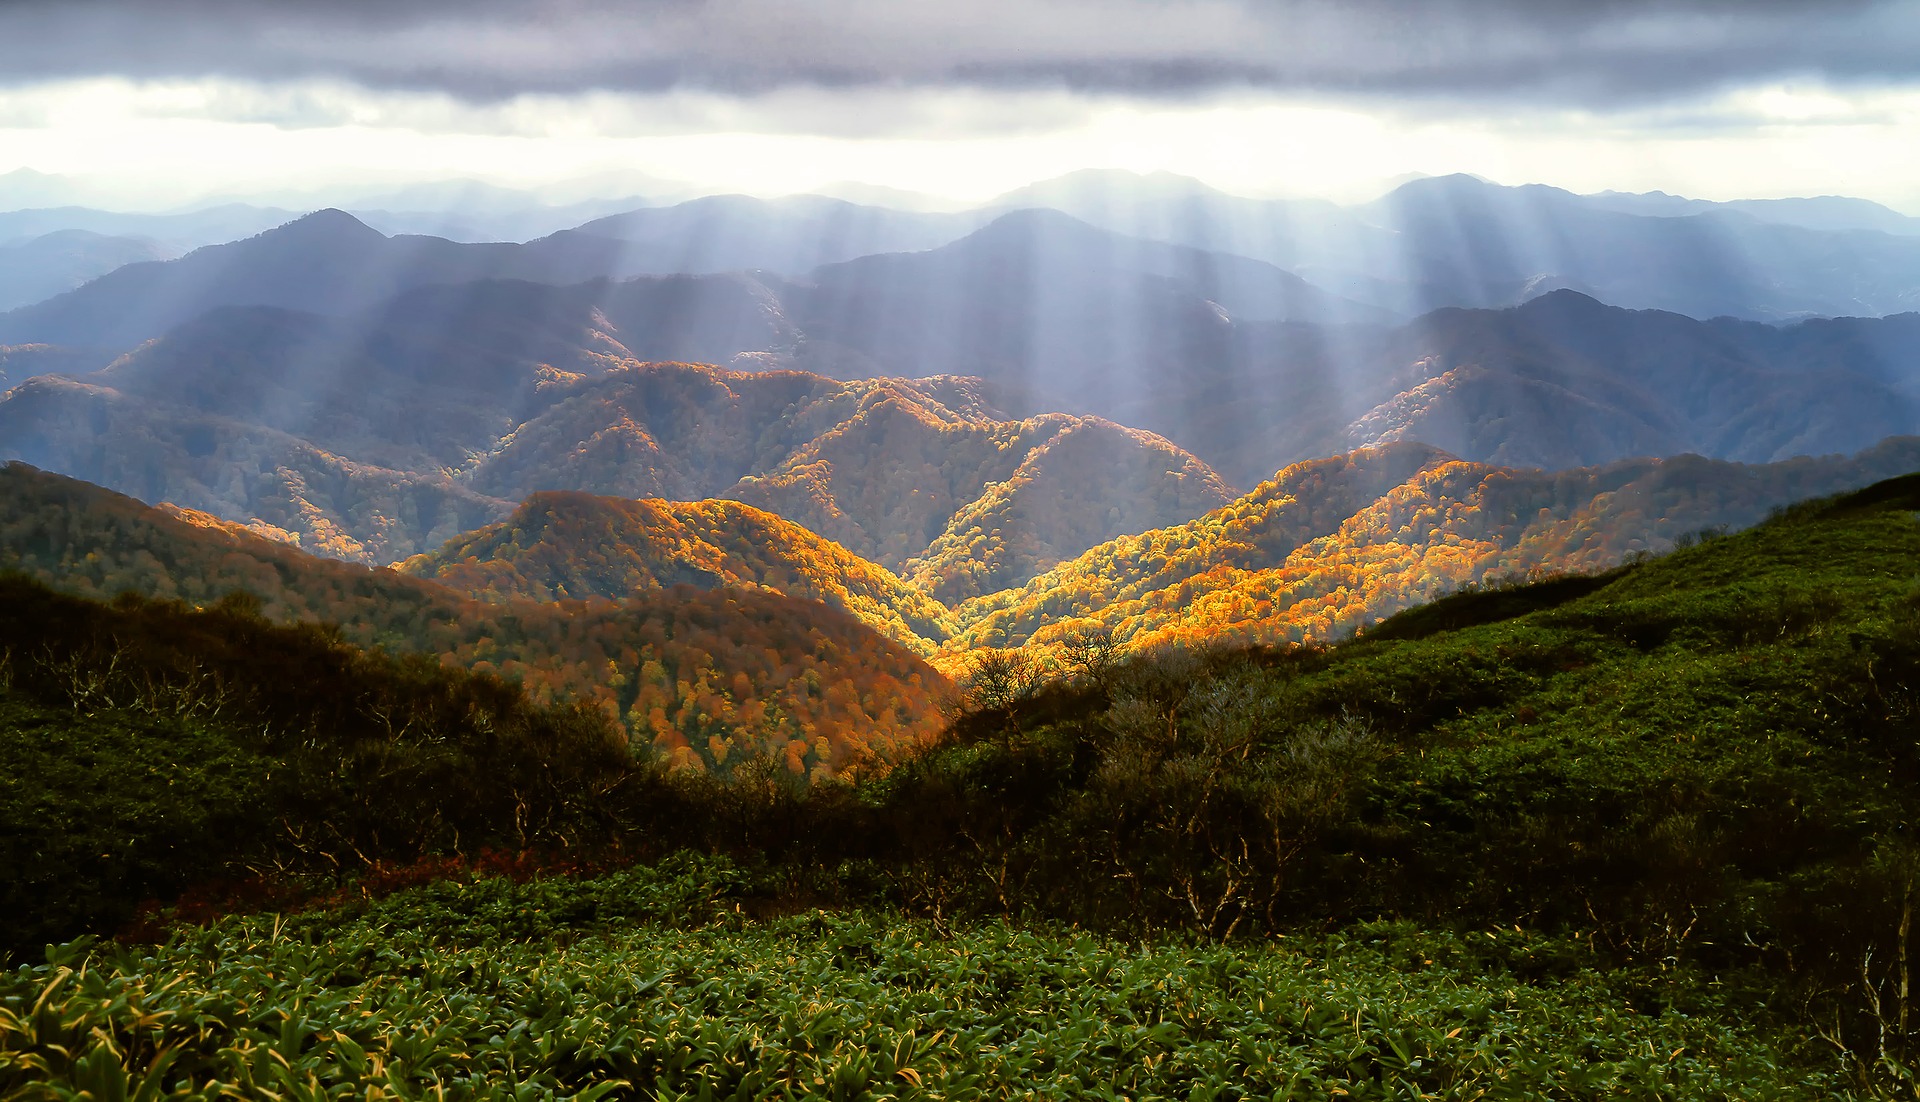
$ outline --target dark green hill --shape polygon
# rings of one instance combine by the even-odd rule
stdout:
[[[1089,669],[1077,681],[1033,690],[1016,669],[985,669],[977,699],[999,705],[961,720],[944,746],[882,781],[906,839],[893,859],[920,871],[921,905],[1041,914],[1096,925],[1182,925],[1221,934],[1392,915],[1439,923],[1524,925],[1574,931],[1622,960],[1692,960],[1821,1002],[1856,1040],[1871,1034],[1873,997],[1891,1024],[1920,862],[1920,475],[1796,508],[1747,532],[1713,539],[1601,577],[1462,594],[1389,620],[1360,641],[1326,650],[1163,653],[1160,657]]]
[[[0,958],[83,932],[113,932],[141,904],[216,882],[246,882],[269,891],[431,854],[603,844],[609,840],[609,798],[629,780],[652,774],[630,754],[625,734],[592,705],[539,706],[514,683],[441,665],[425,657],[396,658],[351,646],[331,627],[270,624],[243,595],[202,610],[127,595],[109,605],[53,592],[15,573],[0,578]]]

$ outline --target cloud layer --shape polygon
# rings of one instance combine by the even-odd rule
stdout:
[[[476,102],[527,94],[692,89],[747,95],[805,86],[833,89],[898,86],[1004,89],[1050,88],[1149,97],[1178,97],[1235,88],[1477,101],[1521,98],[1595,107],[1653,100],[1732,85],[1809,76],[1832,82],[1909,83],[1920,77],[1920,5],[1901,0],[1398,0],[893,0],[552,0],[532,4],[488,0],[0,0],[0,81],[22,84],[77,77],[345,80],[374,89],[439,91]]]

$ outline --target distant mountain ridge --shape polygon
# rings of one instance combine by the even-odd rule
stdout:
[[[694,275],[768,269],[785,305],[831,340],[844,333],[848,290],[861,291],[860,275],[905,254],[933,280],[920,290],[921,298],[976,297],[985,289],[973,276],[988,273],[1026,287],[1055,283],[1073,300],[1107,312],[1128,308],[1115,289],[1138,283],[1150,297],[1170,292],[1255,318],[1340,321],[1382,319],[1385,312],[1326,294],[1293,274],[1256,260],[1115,235],[1050,211],[1014,212],[981,227],[975,217],[888,211],[829,200],[776,202],[721,197],[613,216],[527,243],[465,244],[432,237],[385,236],[341,210],[321,210],[245,240],[203,248],[171,262],[123,266],[74,291],[0,315],[0,341],[130,348],[221,306],[270,306],[336,316],[359,314],[410,290],[485,280],[514,280],[557,286],[640,275]]]
[[[1499,308],[1518,304],[1543,290],[1572,287],[1619,306],[1679,312],[1702,320],[1723,314],[1775,322],[1815,316],[1882,315],[1920,309],[1920,221],[1871,203],[1834,197],[1716,203],[1659,195],[1580,195],[1543,184],[1506,187],[1466,174],[1413,179],[1370,203],[1344,207],[1321,200],[1260,200],[1227,195],[1195,179],[1096,170],[1036,183],[995,200],[997,206],[1046,205],[1112,231],[1256,258],[1294,272],[1329,292],[1410,316],[1444,307]]]
[[[1920,235],[1920,219],[1869,200],[1835,195],[1718,201],[1691,199],[1663,192],[1631,193],[1610,191],[1580,196],[1589,206],[1668,217],[1721,210],[1741,213],[1760,220],[1810,229],[1840,232],[1867,230],[1907,236]]]
[[[0,340],[130,347],[221,306],[269,306],[336,315],[360,313],[413,288],[494,278],[520,278],[555,284],[578,283],[618,271],[621,246],[602,239],[574,237],[548,244],[463,244],[430,237],[386,237],[341,210],[318,211],[248,239],[199,249],[175,261],[128,265],[65,295],[0,315]]]
[[[1090,170],[1028,185],[970,210],[942,211],[853,203],[819,194],[764,199],[716,194],[659,206],[596,199],[549,208],[532,195],[465,181],[363,199],[364,219],[398,234],[444,233],[464,241],[526,241],[525,246],[477,245],[490,259],[465,258],[465,275],[427,274],[424,279],[496,277],[569,283],[590,278],[764,270],[796,280],[823,266],[868,256],[939,248],[1009,213],[1038,208],[1064,213],[1115,234],[1276,266],[1333,299],[1408,318],[1440,307],[1495,308],[1515,305],[1544,290],[1572,288],[1624,307],[1668,310],[1703,319],[1722,314],[1767,321],[1843,315],[1877,316],[1920,308],[1920,221],[1867,201],[1835,196],[1710,202],[1657,193],[1580,195],[1540,183],[1508,188],[1468,174],[1415,178],[1370,203],[1343,206],[1319,199],[1254,199],[1228,195],[1189,177]],[[234,205],[178,214],[136,215],[68,208],[0,213],[0,243],[65,230],[151,238],[177,250],[236,240],[292,219],[292,212]],[[53,310],[30,320],[41,332],[10,331],[0,340],[69,342],[73,334],[51,328],[76,319]],[[393,280],[394,257],[382,255],[365,280],[391,293],[422,281]],[[199,305],[268,304],[333,312],[318,301],[228,297]],[[396,266],[435,268],[436,260],[421,254]],[[550,233],[569,214],[590,220]],[[91,343],[127,345],[120,331]]]
[[[0,312],[35,303],[72,289],[130,263],[166,260],[178,254],[174,250],[149,238],[129,236],[110,236],[77,229],[66,229],[9,242],[0,239]]]
[[[848,307],[827,340],[812,319],[837,313],[822,287],[744,276],[668,277],[562,286],[491,280],[415,289],[344,320],[259,306],[211,311],[73,385],[46,380],[0,398],[0,453],[131,492],[294,533],[329,551],[384,562],[433,549],[456,532],[497,520],[538,489],[685,499],[732,496],[800,523],[950,599],[1019,581],[1110,537],[1196,516],[1291,463],[1396,441],[1424,441],[1468,461],[1561,469],[1686,452],[1753,463],[1858,451],[1885,437],[1920,431],[1920,315],[1814,321],[1784,327],[1621,310],[1563,290],[1506,311],[1442,310],[1395,328],[1239,322],[1158,277],[1140,277],[1145,301],[1125,316],[1027,291],[958,253],[903,254],[845,287]],[[882,361],[986,369],[987,382],[860,380]],[[45,370],[84,371],[87,354],[10,350],[0,364],[12,384]],[[1102,463],[1126,475],[1112,495],[1021,513],[1061,487],[1100,480]],[[939,300],[944,285],[966,306],[938,323],[892,325]],[[635,370],[639,363],[691,359],[727,361],[747,371]],[[1115,331],[1154,317],[1165,324],[1153,342],[1114,343]],[[983,500],[979,529],[1001,551],[986,556],[956,519]],[[827,365],[848,382],[783,372],[791,364]],[[1014,323],[1024,316],[1062,324],[1037,333]],[[1075,526],[1115,509],[1112,526]]]
[[[342,375],[332,355],[310,357],[299,335],[329,329],[326,320],[251,309],[217,320],[193,353],[162,341],[85,379],[35,378],[0,398],[0,458],[13,458],[297,539],[310,550],[381,564],[428,551],[459,533],[507,518],[515,503],[543,490],[573,490],[626,498],[732,498],[785,517],[893,570],[908,570],[940,598],[1011,584],[1124,532],[1190,519],[1231,498],[1231,488],[1203,463],[1161,438],[1100,420],[1061,414],[1006,420],[965,380],[839,382],[798,372],[739,372],[673,363],[642,363],[595,345],[574,344],[568,371],[503,340],[460,360],[391,358],[400,337],[377,337],[362,372]],[[261,325],[280,342],[274,359],[222,351],[232,334]],[[318,371],[329,387],[280,385]],[[421,384],[452,365],[460,374],[437,385]]]

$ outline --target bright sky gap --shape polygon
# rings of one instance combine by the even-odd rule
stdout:
[[[557,199],[610,194],[793,193],[851,181],[967,203],[1082,167],[1181,172],[1234,194],[1367,200],[1406,176],[1470,171],[1505,183],[1544,182],[1582,192],[1663,190],[1712,200],[1848,193],[1920,214],[1920,17],[1902,4],[1610,4],[1598,15],[1569,4],[1452,3],[1409,15],[1374,3],[1111,3],[1091,22],[1086,3],[990,4],[970,17],[848,0],[776,9],[754,0],[635,10],[596,3],[408,7],[381,19],[335,17],[327,5],[293,3],[255,11],[208,0],[145,5],[25,2],[1,11],[0,169],[69,176],[87,201],[154,209],[229,197],[281,203],[351,201],[353,191],[452,177],[552,190]]]

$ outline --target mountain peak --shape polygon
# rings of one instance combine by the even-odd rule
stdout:
[[[1517,311],[1529,313],[1548,311],[1562,313],[1574,311],[1595,312],[1615,312],[1619,310],[1581,291],[1569,288],[1559,288],[1539,295],[1516,307]]]
[[[1046,228],[1071,232],[1103,232],[1091,224],[1070,214],[1048,207],[1028,207],[1009,211],[999,216],[974,233],[979,234],[996,227],[1011,229]]]
[[[1454,193],[1498,189],[1503,186],[1481,176],[1463,172],[1437,176],[1426,176],[1407,181],[1394,189],[1394,193],[1443,192]]]
[[[1058,177],[1036,181],[998,196],[986,205],[999,208],[1040,205],[1095,203],[1105,205],[1202,198],[1222,198],[1226,195],[1202,180],[1163,170],[1145,173],[1121,169],[1094,169],[1081,169]]]
[[[351,237],[369,240],[376,239],[385,240],[385,236],[347,212],[336,208],[325,208],[308,214],[261,234],[260,237],[276,237],[327,238]]]

